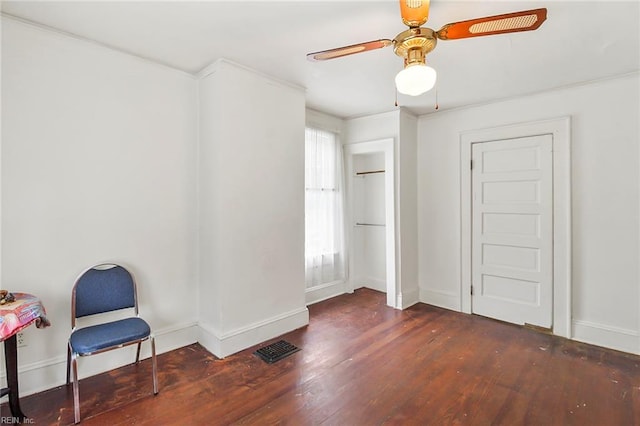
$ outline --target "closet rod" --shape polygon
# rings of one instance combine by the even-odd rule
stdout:
[[[374,171],[356,172],[356,175],[362,175],[378,173],[385,173],[385,170],[374,170]]]
[[[385,224],[380,224],[364,223],[360,223],[358,222],[354,225],[359,226],[372,226],[381,227],[385,227]]]

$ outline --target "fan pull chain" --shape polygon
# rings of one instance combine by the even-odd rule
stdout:
[[[397,89],[394,89],[395,99],[395,107],[398,107],[398,93]]]
[[[436,84],[435,93],[435,110],[437,111],[439,109],[438,98],[438,88]]]

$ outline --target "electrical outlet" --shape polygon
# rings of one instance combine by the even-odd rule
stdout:
[[[27,346],[26,340],[24,335],[22,332],[18,332],[20,333],[17,333],[17,347],[23,347]]]

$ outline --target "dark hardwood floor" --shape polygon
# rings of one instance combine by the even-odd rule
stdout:
[[[310,326],[281,336],[303,350],[273,364],[267,364],[254,355],[255,347],[221,360],[195,344],[158,356],[160,393],[153,397],[149,360],[80,381],[81,408],[84,425],[227,425],[382,425],[640,425],[640,357],[595,347],[480,317],[457,313],[422,304],[400,311],[385,307],[385,294],[361,288],[352,295],[344,295],[310,306]],[[74,423],[71,387],[63,386],[21,399],[23,411],[39,425],[59,425]],[[9,415],[5,402],[2,407],[2,416]]]

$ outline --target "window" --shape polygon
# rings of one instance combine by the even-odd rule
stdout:
[[[307,128],[305,134],[305,241],[306,287],[309,288],[344,279],[344,245],[342,173],[342,150],[336,134],[316,129]]]

